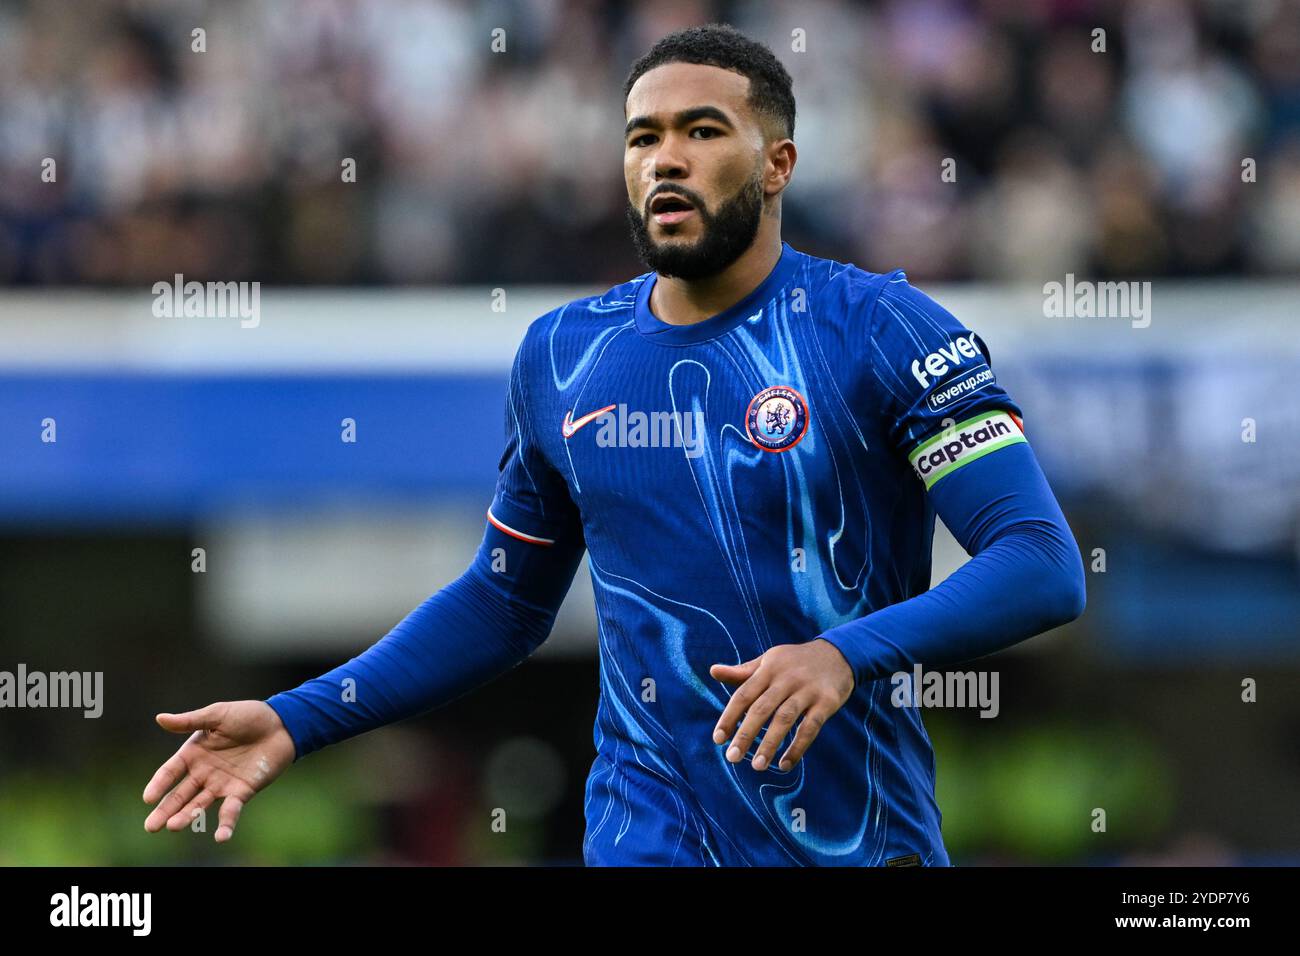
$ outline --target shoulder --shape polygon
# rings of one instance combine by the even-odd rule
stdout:
[[[980,337],[933,297],[910,283],[902,270],[896,270],[887,276],[879,291],[872,320],[872,335],[875,348],[885,357],[906,357],[911,361],[941,365],[945,364],[944,356],[951,352],[969,359],[992,360],[988,348]]]
[[[823,301],[833,306],[839,306],[845,318],[869,325],[873,333],[908,333],[941,325],[948,327],[956,324],[956,319],[933,298],[911,283],[904,269],[897,268],[884,272],[873,272],[845,262],[808,256],[810,273],[821,280],[815,290]]]
[[[936,333],[953,331],[959,325],[954,317],[934,299],[911,283],[905,271],[899,267],[887,272],[871,272],[850,264],[835,263],[840,267],[827,284],[823,295],[842,305],[845,315],[864,325],[869,336],[887,343],[926,341]]]
[[[542,352],[550,353],[558,346],[562,349],[583,345],[610,331],[633,327],[637,291],[652,273],[646,273],[612,287],[601,293],[573,299],[535,318],[526,329],[519,350],[524,361],[535,363]]]
[[[906,277],[901,269],[883,273],[872,272],[850,263],[803,253],[803,266],[801,273],[809,287],[810,294],[833,314],[848,320],[853,324],[869,320],[881,293],[894,280],[906,282]]]

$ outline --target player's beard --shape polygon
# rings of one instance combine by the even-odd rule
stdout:
[[[716,275],[740,257],[753,243],[758,231],[763,211],[762,170],[758,172],[711,215],[696,195],[684,189],[680,192],[690,200],[701,220],[701,236],[693,244],[675,240],[657,243],[651,238],[647,219],[636,210],[629,200],[626,204],[626,215],[638,255],[649,268],[663,276],[690,280]]]

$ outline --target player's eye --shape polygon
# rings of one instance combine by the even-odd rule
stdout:
[[[715,127],[703,126],[698,126],[691,129],[690,135],[701,134],[708,134],[697,138],[711,139],[721,135],[721,131]],[[653,138],[654,134],[648,133],[644,133],[629,140],[629,145],[634,148],[649,145],[646,141]]]

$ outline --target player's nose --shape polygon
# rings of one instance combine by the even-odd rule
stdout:
[[[653,166],[656,179],[665,178],[680,179],[687,175],[689,169],[683,148],[684,144],[681,138],[670,132],[663,139],[655,153]]]

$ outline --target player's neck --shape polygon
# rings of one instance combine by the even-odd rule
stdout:
[[[706,278],[691,280],[659,276],[651,291],[649,306],[654,315],[665,323],[675,325],[691,325],[715,316],[741,300],[759,286],[777,264],[782,252],[780,233],[773,231],[766,236],[761,228],[752,246],[721,273]]]

